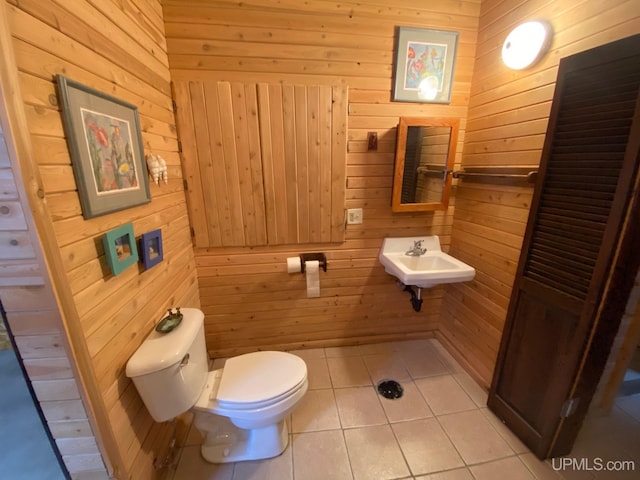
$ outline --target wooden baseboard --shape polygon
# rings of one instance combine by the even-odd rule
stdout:
[[[225,358],[249,352],[264,350],[274,350],[281,351],[336,347],[362,345],[387,342],[434,338],[435,330],[429,331],[398,334],[374,335],[348,338],[341,338],[318,340],[311,341],[253,346],[252,347],[210,350],[209,354],[211,358]]]

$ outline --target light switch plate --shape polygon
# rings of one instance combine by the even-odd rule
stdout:
[[[363,222],[363,212],[362,208],[353,208],[351,209],[347,209],[347,224],[362,224]]]

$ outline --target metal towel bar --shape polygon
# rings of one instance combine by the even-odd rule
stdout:
[[[537,170],[523,169],[518,170],[514,169],[487,168],[480,172],[480,168],[476,171],[469,170],[457,171],[452,171],[452,176],[455,178],[483,180],[511,180],[524,181],[527,183],[535,183],[538,172]]]
[[[416,169],[417,173],[422,174],[427,176],[444,177],[446,173],[451,173],[441,168],[439,169],[433,169],[426,167],[420,166]]]

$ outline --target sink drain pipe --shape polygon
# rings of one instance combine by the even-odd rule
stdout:
[[[402,282],[398,281],[398,285],[406,292],[410,292],[409,293],[411,297],[410,301],[414,310],[415,311],[420,313],[423,301],[421,298],[421,287],[416,287],[418,292],[414,291],[414,287],[407,285],[403,284]]]

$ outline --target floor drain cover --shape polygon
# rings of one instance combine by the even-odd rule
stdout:
[[[377,388],[378,392],[384,397],[388,399],[397,399],[403,396],[403,389],[401,385],[397,382],[393,380],[384,380],[378,383]]]

